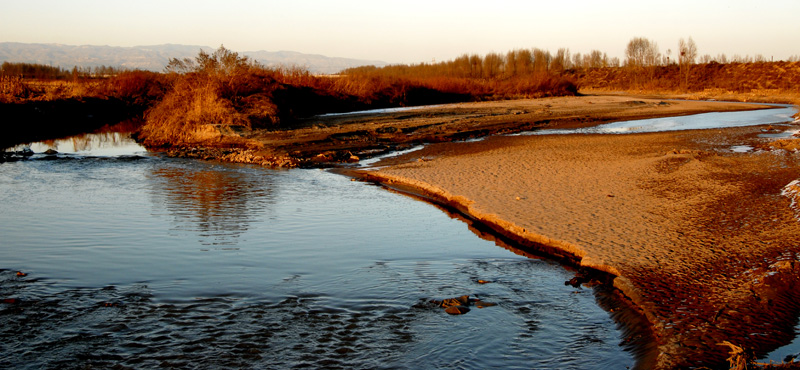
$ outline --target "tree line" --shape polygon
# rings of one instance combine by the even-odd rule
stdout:
[[[620,66],[619,58],[609,58],[607,54],[595,49],[587,54],[576,53],[572,55],[568,48],[561,48],[554,54],[547,50],[535,48],[513,50],[506,53],[490,53],[482,56],[475,54],[464,54],[450,61],[429,63],[391,65],[383,67],[366,66],[347,69],[340,73],[344,75],[379,75],[422,78],[441,77],[490,79],[509,78],[546,73],[559,73],[565,70],[580,68],[592,68],[613,67]]]
[[[129,70],[122,68],[110,66],[83,67],[75,66],[71,69],[67,69],[60,67],[34,63],[14,63],[5,61],[0,66],[0,76],[19,77],[25,79],[52,80],[63,80],[81,78],[109,77],[118,75]]]
[[[791,62],[758,63],[763,57],[734,57],[729,60],[724,54],[717,57],[700,56],[698,47],[691,37],[678,40],[675,53],[669,48],[663,54],[655,42],[643,37],[633,37],[626,46],[624,61],[595,49],[587,53],[572,53],[566,47],[553,52],[538,48],[512,50],[505,53],[464,54],[450,61],[379,67],[367,66],[347,69],[335,76],[318,76],[299,68],[267,68],[222,47],[210,54],[201,51],[196,59],[172,59],[162,73],[124,70],[112,67],[78,68],[66,69],[40,64],[3,62],[0,68],[0,101],[43,100],[92,95],[118,97],[129,101],[157,103],[167,91],[175,89],[176,76],[185,76],[186,81],[201,81],[200,76],[213,75],[215,92],[232,97],[232,102],[238,104],[241,100],[240,91],[256,91],[285,107],[292,105],[284,91],[313,91],[316,96],[336,97],[336,104],[324,104],[325,109],[342,109],[342,102],[348,101],[347,107],[383,107],[469,101],[576,95],[579,87],[619,89],[644,89],[668,91],[731,87],[736,91],[777,88],[782,89],[798,80],[797,65],[786,66],[779,64]],[[292,106],[289,116],[309,110],[301,106]],[[265,121],[278,122],[274,115]],[[740,66],[757,67],[744,71]],[[800,61],[796,55],[789,60]],[[739,61],[754,61],[742,65]],[[56,84],[45,81],[56,80]]]
[[[513,50],[506,53],[489,53],[485,55],[465,54],[449,61],[428,63],[391,65],[383,67],[366,66],[347,69],[340,74],[349,75],[394,76],[398,77],[415,78],[445,77],[486,79],[511,78],[546,73],[558,74],[566,71],[573,72],[586,69],[626,67],[634,70],[649,67],[677,65],[682,69],[696,63],[754,63],[771,61],[762,55],[750,56],[735,55],[730,58],[721,53],[715,57],[708,54],[700,55],[696,44],[692,38],[679,39],[674,56],[671,48],[662,54],[656,42],[643,37],[633,37],[627,45],[624,62],[616,57],[609,57],[606,53],[599,50],[593,50],[586,54],[572,53],[566,48],[560,48],[554,53],[538,48]],[[800,55],[789,57],[788,62],[800,62]]]

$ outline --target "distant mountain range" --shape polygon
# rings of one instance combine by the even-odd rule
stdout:
[[[194,58],[201,49],[211,53],[216,49],[205,46],[168,44],[148,46],[120,47],[109,46],[46,44],[0,42],[0,62],[31,63],[50,65],[70,69],[75,66],[82,67],[106,66],[157,71],[163,71],[170,58]],[[236,51],[241,55],[247,56],[268,67],[274,67],[279,65],[304,67],[313,73],[330,74],[349,68],[368,65],[385,66],[387,62],[334,57],[288,51],[256,51],[244,52]]]

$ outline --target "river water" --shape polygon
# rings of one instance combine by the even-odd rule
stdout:
[[[106,133],[32,145],[37,154],[54,146],[60,153],[0,164],[0,367],[21,369],[98,367],[155,368],[445,368],[474,369],[497,368],[622,369],[634,365],[633,355],[621,344],[628,341],[601,305],[609,309],[603,288],[573,287],[564,285],[576,272],[509,247],[432,205],[321,170],[270,170],[259,167],[170,158],[148,153],[122,133]],[[480,309],[473,305],[467,314],[453,317],[428,302],[465,295],[498,305]],[[647,131],[650,126],[681,127],[680,121],[662,119],[597,126],[595,132]],[[786,122],[793,109],[759,111],[765,120],[745,111],[739,122]],[[770,358],[777,360],[800,351],[798,342],[776,351]],[[700,122],[717,121],[730,126],[730,120],[708,115],[699,117]],[[681,118],[696,126],[698,117]]]
[[[428,204],[321,170],[279,171],[250,166],[169,158],[147,153],[123,134],[103,134],[32,146],[36,153],[54,145],[60,153],[0,164],[0,368],[30,369],[51,368],[453,368],[472,369],[499,368],[622,369],[633,364],[633,357],[619,345],[624,339],[607,312],[600,308],[593,288],[564,286],[575,274],[552,262],[528,257],[469,231],[467,224]],[[428,302],[465,295],[498,304],[453,317]]]
[[[782,104],[755,104],[772,108],[747,111],[729,112],[714,112],[681,116],[614,122],[590,127],[575,129],[546,129],[523,133],[524,135],[561,134],[623,134],[656,132],[737,127],[784,123],[793,121],[792,116],[798,112],[795,106]],[[739,103],[751,105],[756,103]]]

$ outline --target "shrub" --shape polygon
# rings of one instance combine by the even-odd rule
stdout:
[[[138,71],[125,71],[118,74],[105,80],[101,88],[102,95],[110,97],[118,98],[131,104],[144,106],[153,104],[163,98],[166,93],[166,79],[164,75],[158,73],[136,70]]]
[[[28,98],[34,93],[23,81],[21,77],[17,76],[0,75],[0,102],[6,103]]]
[[[146,122],[139,135],[145,145],[154,146],[193,145],[212,139],[221,139],[217,126],[241,126],[246,127],[274,125],[279,122],[277,106],[272,102],[272,92],[277,88],[277,84],[271,72],[227,49],[221,47],[211,54],[201,51],[195,60],[186,59],[182,60],[172,59],[167,68],[172,84],[171,89],[165,94],[163,99],[146,113],[145,118]],[[131,78],[126,86],[138,93],[146,88],[137,84],[141,79]]]
[[[182,79],[176,85],[171,92],[167,94],[160,103],[148,111],[145,117],[146,123],[140,135],[145,144],[153,146],[162,146],[172,143],[185,143],[190,144],[200,140],[196,137],[200,128],[204,125],[213,124],[233,125],[247,122],[233,108],[231,102],[220,98],[215,86],[199,79]]]

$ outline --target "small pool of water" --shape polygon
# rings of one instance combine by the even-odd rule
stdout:
[[[736,145],[731,147],[731,151],[733,152],[740,153],[746,153],[754,150],[755,148],[751,146],[747,145]]]

